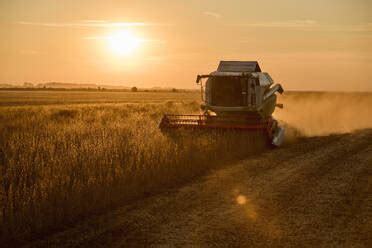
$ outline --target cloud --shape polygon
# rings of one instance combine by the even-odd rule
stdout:
[[[166,44],[167,42],[166,40],[156,39],[147,39],[141,38],[137,40],[144,43],[150,43],[162,45]],[[107,36],[86,36],[88,37],[83,37],[83,39],[90,40],[107,40],[110,38]]]
[[[262,22],[258,23],[238,24],[234,25],[237,26],[248,26],[253,27],[272,28],[305,28],[317,26],[318,22],[314,20],[292,20],[294,21],[275,22]]]
[[[211,17],[217,18],[221,18],[223,16],[220,14],[215,12],[211,12],[208,11],[204,12],[203,13],[203,14]]]
[[[76,28],[99,28],[132,27],[156,26],[167,25],[165,24],[157,23],[135,22],[112,22],[104,20],[82,20],[84,21],[76,22],[31,22],[23,21],[15,22],[15,24],[22,25],[40,26],[47,27],[56,27],[61,28],[65,27]]]
[[[235,24],[234,26],[248,27],[267,28],[293,29],[307,31],[316,31],[337,32],[356,32],[365,33],[372,32],[372,23],[348,24],[349,25],[325,24],[319,23],[315,20],[292,20],[294,21],[274,22],[261,22],[257,23]]]
[[[104,23],[108,21],[106,20],[85,20],[82,22],[91,23]]]
[[[337,31],[352,32],[372,32],[372,23],[362,23],[364,24],[351,25],[337,26],[333,28],[333,31]]]

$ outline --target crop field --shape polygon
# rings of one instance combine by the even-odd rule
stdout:
[[[196,132],[183,131],[176,134],[164,134],[157,128],[163,113],[199,113],[200,92],[90,92],[68,91],[0,91],[0,135],[1,199],[0,228],[2,240],[7,244],[20,245],[33,240],[32,246],[60,246],[99,245],[101,239],[106,244],[129,246],[143,242],[143,245],[176,245],[205,246],[218,243],[223,238],[233,245],[240,241],[247,245],[262,245],[265,240],[277,244],[297,245],[315,238],[295,230],[301,221],[308,221],[309,228],[326,244],[356,245],[365,246],[370,240],[366,234],[371,227],[371,193],[372,134],[371,93],[290,92],[278,98],[284,105],[284,110],[278,109],[275,116],[287,127],[287,141],[283,148],[268,152],[258,136],[238,133]],[[341,239],[347,230],[343,226],[348,221],[361,231]],[[318,232],[334,230],[330,238]],[[216,215],[217,210],[226,214],[225,227],[221,215]],[[172,218],[166,227],[161,223],[164,218]],[[155,226],[161,228],[156,234],[148,230]],[[208,227],[212,229],[209,236],[201,236]],[[323,226],[327,222],[336,225],[335,229]],[[247,217],[247,222],[242,222],[242,210]],[[292,202],[294,215],[288,214]],[[88,227],[95,224],[95,232]],[[355,211],[355,220],[349,211]],[[119,232],[128,233],[124,238]],[[241,230],[250,234],[245,237]],[[87,235],[78,237],[79,232]],[[334,220],[338,214],[340,221]],[[188,223],[180,223],[190,218]],[[118,221],[107,223],[109,219]],[[79,226],[72,228],[78,222]]]

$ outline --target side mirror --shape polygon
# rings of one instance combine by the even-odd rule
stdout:
[[[199,84],[201,77],[200,75],[197,75],[196,84]]]

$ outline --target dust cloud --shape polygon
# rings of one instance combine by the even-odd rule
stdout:
[[[274,117],[283,122],[291,136],[311,136],[326,135],[334,133],[342,133],[351,132],[355,130],[367,128],[372,128],[372,93],[359,93],[313,92],[287,92],[278,98],[278,102],[284,104],[284,109],[276,109]]]

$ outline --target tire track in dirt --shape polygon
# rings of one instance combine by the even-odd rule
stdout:
[[[368,247],[372,242],[370,231],[372,227],[372,189],[371,185],[372,147],[372,130],[364,130],[350,134],[334,135],[322,137],[302,138],[296,143],[288,145],[280,149],[267,152],[261,155],[213,172],[209,175],[181,188],[142,200],[102,216],[92,218],[71,229],[32,243],[28,247],[140,247],[145,246],[180,247],[184,246],[243,247],[255,246],[260,247]]]
[[[320,244],[328,245],[332,247],[342,245],[343,242],[335,243],[335,240],[346,237],[336,232],[352,231],[352,229],[339,227],[339,229],[335,228],[335,223],[343,219],[346,223],[358,214],[349,214],[353,211],[353,207],[350,203],[354,197],[350,192],[355,185],[353,182],[358,176],[362,178],[367,172],[368,165],[372,164],[372,159],[369,155],[371,150],[371,146],[369,149],[362,151],[356,155],[346,152],[333,163],[322,163],[321,166],[325,169],[317,168],[313,170],[319,170],[320,175],[311,174],[302,178],[307,180],[305,183],[295,183],[291,182],[291,185],[298,185],[297,188],[288,190],[275,187],[279,194],[276,201],[278,211],[276,216],[283,216],[280,212],[290,211],[291,219],[283,219],[279,222],[290,222],[286,225],[282,225],[287,231],[299,237],[302,236],[298,243],[291,244],[298,246],[302,244],[303,240],[308,240],[307,244],[311,246],[316,246]],[[356,199],[360,200],[369,196],[363,193]],[[354,163],[361,154],[363,158],[359,164]],[[369,232],[358,231],[364,233],[363,237],[367,237]],[[335,232],[332,238],[332,231],[336,231]],[[354,168],[349,168],[351,164]],[[364,184],[359,182],[357,184]]]
[[[337,179],[344,181],[334,187],[335,194],[339,194],[335,197],[331,197],[337,199],[330,204],[326,212],[329,212],[328,216],[320,221],[324,222],[333,223],[333,225],[328,235],[324,236],[324,240],[336,247],[353,239],[355,242],[348,245],[352,246],[364,244],[372,244],[372,236],[370,233],[372,225],[372,218],[363,220],[363,216],[368,216],[372,217],[372,205],[371,186],[368,182],[366,175],[372,175],[371,167],[372,163],[372,145],[355,155],[350,157],[349,161],[352,161],[354,166],[353,170],[348,170],[340,171],[333,180]],[[342,233],[332,232],[333,230],[341,230]],[[349,228],[343,228],[347,226]],[[362,233],[365,235],[360,235]]]

